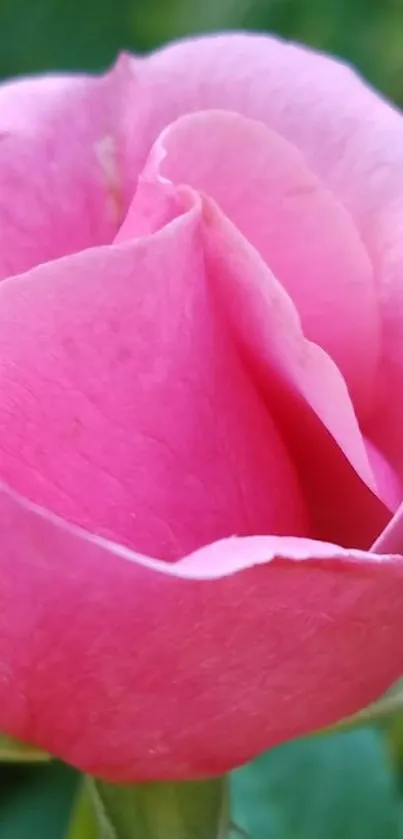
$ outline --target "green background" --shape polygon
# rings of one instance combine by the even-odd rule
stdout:
[[[398,101],[403,101],[403,0],[0,0],[0,76],[6,76],[52,68],[103,68],[112,62],[117,51],[121,49],[148,50],[172,38],[199,31],[203,32],[226,28],[244,28],[270,30],[346,57],[357,65],[374,84]]]
[[[109,65],[122,47],[144,52],[174,37],[193,32],[245,28],[273,31],[344,57],[354,63],[371,82],[397,102],[403,104],[403,0],[147,0],[0,0],[0,77],[52,69],[102,69]],[[277,748],[232,776],[233,819],[255,839],[403,839],[403,798],[402,721],[396,716],[380,729],[368,728],[349,733],[309,739]],[[56,763],[40,766],[0,765],[0,839],[66,839],[77,786],[75,771]]]

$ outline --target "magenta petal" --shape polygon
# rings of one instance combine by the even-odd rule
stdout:
[[[2,730],[40,745],[82,769],[117,781],[193,777],[223,772],[283,740],[332,723],[378,697],[402,673],[403,589],[403,558],[373,555],[303,539],[266,537],[225,540],[171,565],[145,558],[69,526],[2,488],[0,496],[1,563],[0,568],[0,718]]]

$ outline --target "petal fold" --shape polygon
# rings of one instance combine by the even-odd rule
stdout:
[[[78,524],[141,551],[170,560],[223,536],[257,533],[310,533],[310,524],[299,481],[291,456],[266,402],[247,370],[211,291],[204,263],[201,208],[197,203],[158,232],[121,245],[93,249],[39,267],[0,284],[0,476],[22,494]]]
[[[1,486],[0,495],[0,527],[3,541],[0,571],[0,725],[8,733],[41,746],[83,770],[116,781],[201,777],[225,772],[278,742],[333,723],[380,696],[402,672],[402,614],[403,561],[401,556],[369,554],[302,539],[263,537],[223,540],[171,565],[138,554],[72,527]]]
[[[161,178],[146,180],[153,174],[149,172],[140,178],[138,190],[117,238],[122,242],[156,230],[176,212],[187,211],[203,202],[203,255],[210,286],[216,303],[228,325],[251,378],[262,395],[282,434],[297,470],[313,524],[313,533],[318,537],[345,545],[368,548],[390,519],[387,503],[395,511],[396,499],[382,473],[377,480],[370,465],[367,450],[344,379],[336,365],[323,349],[305,338],[298,313],[292,300],[253,247],[211,199],[203,198],[188,187],[176,187]]]
[[[338,365],[347,383],[357,413],[364,418],[372,408],[379,360],[379,306],[371,264],[351,217],[323,183],[311,171],[297,148],[261,123],[230,112],[210,110],[186,115],[167,127],[158,138],[148,159],[143,176],[187,184],[213,198],[250,243],[255,247],[292,298],[299,313],[305,335],[323,347]]]

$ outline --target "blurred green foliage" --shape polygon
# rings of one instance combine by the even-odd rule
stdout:
[[[0,0],[0,77],[55,68],[69,69],[73,68],[92,69],[103,68],[112,62],[117,52],[123,48],[142,51],[151,49],[170,39],[191,33],[240,28],[272,31],[342,56],[352,62],[380,89],[398,101],[403,102],[403,0],[202,0],[81,0]]]
[[[249,765],[233,774],[233,818],[253,839],[403,839],[402,807],[399,800],[397,775],[392,772],[385,741],[377,730],[368,728],[347,733],[325,736],[317,739],[307,738],[272,750]]]
[[[29,765],[4,764],[0,769],[0,839],[66,839],[67,828],[77,789],[77,773],[57,762],[47,764]]]
[[[146,51],[168,40],[191,33],[242,28],[271,31],[347,58],[376,86],[398,102],[403,104],[403,0],[34,0],[32,0],[0,0],[0,77],[54,69],[102,69],[111,63],[119,49]],[[232,794],[234,817],[252,839],[403,839],[403,794],[400,769],[403,751],[402,718],[380,731],[370,729],[305,740],[274,750],[233,775]],[[0,839],[67,839],[68,824],[77,788],[77,774],[57,762],[42,766],[0,766]],[[86,839],[88,833],[83,826],[82,839]],[[73,839],[81,839],[77,828]]]
[[[244,833],[251,839],[403,839],[403,808],[398,774],[392,770],[387,744],[379,731],[369,728],[356,731],[303,739],[272,750],[231,775],[231,807],[232,819],[240,829],[238,834],[234,831],[234,839],[241,839]],[[0,768],[0,839],[98,839],[90,813],[83,807],[76,809],[79,798],[78,774],[57,762],[51,764],[25,767],[13,765]]]

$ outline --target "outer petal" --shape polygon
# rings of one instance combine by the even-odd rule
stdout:
[[[298,146],[311,168],[327,182],[352,215],[369,253],[377,280],[382,322],[382,362],[380,366],[376,413],[366,425],[366,432],[403,477],[403,416],[401,401],[394,397],[403,388],[403,287],[401,278],[403,269],[402,232],[403,120],[401,114],[367,86],[357,75],[340,62],[302,47],[264,36],[233,34],[184,41],[165,48],[147,59],[132,61],[131,70],[139,104],[136,112],[126,115],[127,148],[126,153],[127,165],[133,179],[137,177],[150,145],[165,125],[185,112],[211,108],[225,108],[262,121]]]
[[[1,561],[0,570],[0,726],[9,733],[37,743],[84,770],[118,781],[193,777],[221,773],[285,739],[332,723],[379,696],[401,673],[403,667],[402,638],[403,558],[371,555],[307,540],[267,537],[223,540],[171,566],[146,558],[67,526],[2,488],[0,496]]]
[[[309,49],[268,36],[236,33],[188,39],[170,45],[145,58],[122,57],[121,63],[132,76],[133,89],[136,93],[137,108],[125,112],[127,163],[132,176],[136,178],[144,163],[150,146],[164,127],[183,114],[212,108],[226,109],[263,122],[289,139],[303,151],[312,169],[318,172],[346,194],[357,195],[355,176],[361,186],[365,174],[370,176],[369,161],[365,153],[370,146],[376,152],[379,164],[396,162],[399,154],[398,132],[401,116],[343,63]],[[365,143],[364,156],[359,157],[361,140]],[[391,148],[385,141],[387,137],[394,140]]]
[[[210,195],[263,257],[277,278],[289,292],[297,307],[306,336],[324,348],[337,363],[347,382],[356,409],[362,417],[372,407],[379,357],[379,307],[371,265],[350,216],[307,166],[302,154],[292,145],[260,123],[226,111],[206,111],[184,116],[164,130],[156,142],[144,174],[187,184]]]
[[[285,439],[297,467],[310,510],[316,536],[343,544],[368,547],[387,523],[388,513],[361,481],[396,508],[396,499],[388,478],[375,483],[367,452],[344,380],[335,364],[320,347],[305,339],[295,307],[281,284],[276,280],[258,254],[211,200],[205,200],[203,232],[205,262],[216,299],[230,327],[250,375],[263,395]],[[180,206],[191,206],[199,200],[192,190],[174,187],[168,183],[142,180],[117,240],[123,241],[145,232],[154,230],[177,213]]]
[[[211,292],[203,261],[200,207],[196,206],[154,236],[118,246],[90,250],[40,267],[0,284],[0,473],[3,479],[23,494],[72,521],[142,551],[170,559],[223,536],[270,532],[303,534],[311,531],[299,483],[290,455],[266,403],[245,367]]]
[[[122,212],[117,133],[119,104],[124,88],[123,72],[118,70],[101,79],[78,76],[43,77],[7,83],[0,87],[0,279],[27,269],[39,263],[112,239]]]

